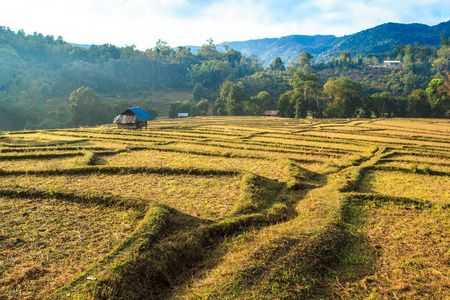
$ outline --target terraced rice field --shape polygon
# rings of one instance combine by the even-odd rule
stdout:
[[[0,132],[0,299],[291,299],[299,298],[362,299],[445,299],[450,297],[450,233],[449,229],[450,187],[450,120],[374,119],[329,120],[234,117],[198,118],[152,122],[146,131],[119,130],[110,125],[93,128],[13,132]]]

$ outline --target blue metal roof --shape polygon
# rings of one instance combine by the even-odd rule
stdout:
[[[122,124],[134,124],[140,121],[146,120],[155,118],[154,117],[154,116],[149,113],[141,108],[139,107],[134,107],[128,109],[121,114],[115,117],[113,123]]]
[[[128,109],[135,113],[139,120],[153,119],[155,117],[143,109],[139,107],[133,107]]]

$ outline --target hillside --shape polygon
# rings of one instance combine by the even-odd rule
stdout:
[[[329,36],[321,35],[310,36],[300,35],[294,35],[278,38],[271,38],[238,42],[227,42],[221,43],[248,55],[256,55],[260,59],[264,61],[267,66],[277,56],[281,56],[284,62],[295,62],[301,52],[309,52],[317,57],[321,57],[335,47],[344,38],[327,35]]]
[[[179,47],[175,50],[160,40],[154,48],[141,51],[132,46],[120,48],[110,44],[85,46],[75,46],[66,42],[60,37],[46,36],[36,33],[27,36],[21,29],[17,33],[0,25],[0,130],[44,129],[99,125],[109,122],[119,113],[132,106],[139,106],[163,118],[169,116],[169,106],[174,102],[185,103],[183,108],[196,114],[209,112],[215,115],[261,115],[265,109],[283,109],[283,116],[305,116],[309,113],[316,116],[325,112],[327,117],[338,117],[355,116],[355,109],[364,109],[365,116],[378,115],[379,106],[365,99],[376,93],[387,92],[394,97],[409,97],[414,90],[427,88],[432,78],[443,78],[448,67],[447,38],[442,39],[443,49],[415,46],[399,46],[397,43],[438,44],[442,33],[449,33],[449,21],[432,27],[418,24],[384,24],[341,39],[333,36],[292,36],[276,39],[267,39],[228,43],[232,48],[216,45],[210,40],[195,54],[189,48]],[[291,96],[293,72],[284,70],[292,65],[305,73],[318,73],[321,77],[320,86],[342,76],[358,82],[365,93],[355,107],[343,114],[330,105],[333,95],[296,105],[300,98]],[[448,111],[445,97],[439,100],[428,97],[427,101],[433,107],[420,113],[409,114],[415,108],[402,99],[390,108],[391,112],[396,111],[395,116],[446,116]],[[379,65],[385,58],[394,58],[407,61],[404,68],[393,70],[374,70],[373,65]],[[316,63],[308,59],[298,66],[289,63],[306,50],[316,56]],[[392,45],[398,45],[392,51],[364,56],[353,55],[359,52],[366,53],[391,49]],[[275,64],[265,68],[276,55],[284,56],[285,64],[280,60]],[[321,59],[330,59],[332,55],[339,58],[323,63],[317,63]],[[259,55],[265,62],[252,55],[245,55],[246,52]],[[80,97],[84,92],[91,96],[86,98]],[[203,98],[204,108],[198,108]],[[285,99],[280,104],[279,100],[283,94]],[[228,88],[236,90],[230,94]]]
[[[392,50],[392,46],[401,45],[414,44],[418,42],[420,46],[439,46],[441,39],[441,34],[447,37],[450,36],[450,21],[433,26],[419,24],[410,24],[388,23],[384,24],[349,35],[341,37],[315,35],[317,36],[292,35],[279,38],[270,38],[236,42],[224,42],[218,46],[227,45],[236,50],[248,55],[256,55],[268,65],[276,56],[280,56],[285,63],[294,62],[298,58],[298,54],[304,52],[308,52],[316,56],[316,62],[331,60],[332,56],[339,57],[340,53],[345,52],[350,52],[353,56],[360,53],[364,56],[371,53],[380,53]]]
[[[1,132],[0,172],[2,179],[0,190],[0,299],[368,299],[445,299],[450,297],[448,286],[450,278],[450,221],[448,217],[450,182],[450,124],[449,120],[403,119],[297,119],[250,117],[196,118],[150,122],[148,130],[137,131],[119,130],[112,126],[57,130]]]

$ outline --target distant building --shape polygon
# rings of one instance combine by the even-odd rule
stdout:
[[[400,61],[396,61],[386,60],[383,65],[385,67],[399,67],[401,66],[401,62]]]
[[[118,124],[118,128],[129,129],[139,129],[144,127],[147,128],[147,120],[155,119],[153,118],[155,117],[143,109],[139,107],[134,107],[128,109],[121,114],[115,117],[113,123]]]
[[[178,113],[177,117],[180,118],[185,118],[189,117],[189,113]]]
[[[263,116],[270,116],[279,117],[280,115],[280,111],[278,110],[266,110],[265,112],[264,110]]]

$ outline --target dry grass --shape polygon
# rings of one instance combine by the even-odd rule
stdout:
[[[261,137],[253,137],[252,140],[257,141],[266,142],[270,142],[277,145],[282,145],[284,144],[298,146],[304,146],[319,149],[329,149],[333,150],[354,151],[363,152],[367,150],[366,146],[353,143],[336,143],[332,140],[325,139],[312,141],[303,138],[303,136],[297,134],[295,135],[285,135],[287,136],[280,135],[268,134]]]
[[[399,167],[407,169],[411,169],[430,170],[450,173],[450,163],[436,163],[436,160],[425,160],[421,158],[420,159],[416,158],[417,159],[404,159],[406,160],[395,159],[391,161],[383,161],[378,164],[380,165],[391,166],[395,167]]]
[[[169,168],[203,168],[207,169],[214,166],[214,169],[242,171],[251,172],[266,177],[279,180],[285,180],[286,172],[282,162],[259,159],[231,158],[211,156],[207,156],[185,153],[179,153],[159,151],[152,151],[132,151],[118,155],[112,156],[108,156],[104,158],[108,165],[117,166],[137,165],[142,166],[171,167]]]
[[[177,144],[172,144],[159,148],[164,149],[169,149],[176,150],[188,153],[190,151],[195,153],[199,151],[221,156],[228,157],[258,158],[276,159],[289,159],[289,158],[307,161],[311,161],[313,163],[321,162],[339,164],[339,157],[331,157],[327,155],[321,155],[321,153],[314,153],[308,154],[285,151],[281,152],[275,151],[270,151],[274,149],[268,149],[264,151],[264,148],[250,150],[242,149],[225,148],[218,146],[206,145],[201,145],[186,143],[175,143]]]
[[[52,199],[14,199],[0,198],[0,213],[2,221],[0,223],[0,299],[33,299],[40,298],[64,284],[111,250],[118,242],[129,234],[137,224],[141,216],[133,211],[120,211],[98,207],[81,205],[75,203],[63,202]]]
[[[375,171],[367,174],[363,181],[366,190],[384,195],[409,198],[427,202],[437,203],[443,205],[450,204],[450,177],[446,176],[439,176],[415,174],[400,172]]]
[[[322,137],[330,137],[336,139],[341,139],[344,141],[354,141],[370,143],[376,143],[406,145],[423,145],[428,146],[449,147],[449,141],[443,141],[436,139],[436,141],[419,140],[404,138],[405,139],[400,139],[396,137],[375,136],[360,134],[353,134],[334,132],[304,132],[305,136]]]
[[[366,298],[371,299],[448,299],[450,295],[450,254],[449,250],[450,238],[450,220],[447,209],[418,209],[413,207],[396,205],[392,203],[382,205],[371,203],[365,206],[368,216],[363,230],[367,237],[370,244],[379,254],[376,271],[359,281],[342,286],[335,285],[336,293],[346,299]]]
[[[70,157],[68,158],[62,158],[40,159],[24,159],[16,160],[18,159],[10,160],[0,160],[0,168],[4,170],[42,170],[63,169],[72,168],[78,165],[79,157]]]
[[[17,185],[33,189],[42,189],[48,191],[65,191],[83,195],[108,195],[126,200],[143,200],[150,204],[157,203],[162,203],[186,213],[199,217],[216,219],[225,216],[232,208],[239,192],[240,177],[222,176],[164,175],[154,174],[103,175],[92,174],[81,176],[54,176],[48,177],[27,175],[23,176],[11,176],[3,178],[3,186],[13,186]]]
[[[386,119],[378,120],[372,123],[372,124],[384,127],[405,128],[409,130],[414,129],[414,130],[434,132],[445,132],[450,133],[450,122],[445,119]]]
[[[449,120],[365,119],[321,120],[250,117],[198,117],[194,118],[150,122],[148,130],[133,131],[119,130],[111,126],[62,130],[5,133],[0,136],[1,151],[0,170],[2,177],[1,190],[5,196],[0,199],[0,299],[40,299],[51,293],[51,299],[61,299],[68,295],[76,299],[96,298],[101,299],[309,299],[441,299],[450,298],[450,239],[448,209],[450,196],[449,161]],[[385,166],[402,167],[404,172],[390,170]],[[434,205],[420,205],[423,201]],[[68,154],[73,157],[55,157]],[[87,168],[87,164],[100,165]]]

